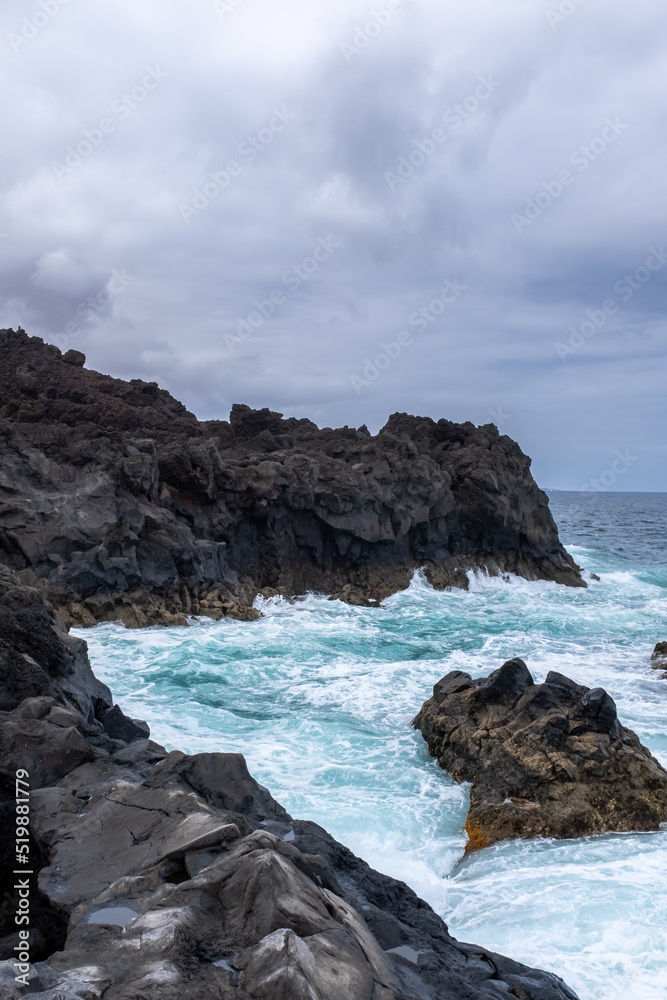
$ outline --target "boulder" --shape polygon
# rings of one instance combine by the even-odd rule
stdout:
[[[635,733],[621,725],[613,699],[601,688],[590,689],[557,672],[550,672],[542,684],[535,683],[525,663],[519,658],[508,661],[486,678],[472,679],[471,675],[457,670],[440,680],[414,722],[428,744],[430,754],[458,781],[471,782],[470,807],[467,818],[468,852],[508,838],[550,837],[568,838],[612,831],[656,830],[667,818],[667,772],[641,743]]]
[[[62,362],[77,368],[84,368],[86,361],[86,356],[81,352],[74,349],[69,349],[62,357]]]

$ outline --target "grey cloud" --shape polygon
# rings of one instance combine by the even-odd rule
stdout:
[[[0,112],[6,144],[0,187],[0,321],[86,351],[91,366],[122,376],[158,379],[202,417],[224,417],[232,402],[242,401],[331,424],[381,425],[389,412],[402,409],[483,423],[505,413],[503,427],[534,457],[537,476],[547,486],[577,487],[607,466],[615,448],[636,448],[641,457],[623,478],[623,488],[665,489],[664,391],[656,374],[665,363],[664,270],[659,271],[564,363],[555,346],[614,293],[614,285],[665,239],[663,65],[667,12],[660,0],[584,5],[552,29],[545,15],[555,2],[402,3],[376,37],[346,60],[343,50],[384,4],[289,1],[245,0],[221,17],[207,0],[179,9],[147,0],[139,7],[116,0],[71,1],[17,52],[7,42],[0,77],[8,99]],[[431,301],[447,278],[469,285],[466,294],[420,333],[408,318]],[[358,394],[349,380],[406,329],[413,342]],[[576,178],[519,234],[511,219],[568,168]],[[570,158],[618,116],[629,127],[581,172]],[[60,181],[52,168],[105,118],[115,127]],[[283,278],[333,234],[342,245],[295,287]],[[240,326],[277,289],[286,297],[248,337],[230,345]],[[455,126],[446,112],[473,96],[481,78],[498,80],[499,86]],[[32,8],[13,0],[3,7],[0,41],[16,31]],[[384,176],[420,147],[427,153],[393,191]],[[166,78],[140,101],[130,95],[152,66],[161,66]],[[103,294],[114,272],[125,269],[134,279],[109,298]],[[182,208],[199,190],[206,205],[184,222]],[[214,194],[215,181],[233,160],[240,169]],[[284,108],[297,119],[270,134]],[[437,127],[448,135],[428,153]]]

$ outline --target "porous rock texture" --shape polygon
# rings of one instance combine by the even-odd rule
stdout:
[[[364,428],[320,429],[308,419],[284,419],[277,413],[235,404],[227,421],[199,421],[156,383],[120,380],[85,369],[81,352],[66,353],[22,331],[0,330],[0,562],[23,573],[25,582],[40,585],[68,622],[80,625],[120,619],[130,626],[185,623],[188,614],[256,618],[252,603],[258,593],[297,596],[311,590],[361,604],[373,604],[408,585],[414,571],[422,567],[434,587],[467,586],[469,569],[516,573],[524,577],[585,587],[578,568],[560,543],[546,495],[534,484],[528,459],[516,443],[489,424],[481,427],[395,413],[375,437]]]
[[[11,608],[4,622],[0,685],[2,692],[0,771],[3,815],[2,898],[0,905],[0,997],[13,1000],[27,994],[38,1000],[296,1000],[577,1000],[559,978],[453,939],[441,919],[405,885],[374,871],[313,823],[296,821],[249,774],[242,755],[169,753],[150,739],[143,724],[127,719],[92,675],[83,642],[71,639],[51,607],[4,570],[2,606]],[[16,983],[17,967],[10,957],[18,940],[13,920],[16,906],[13,833],[14,777],[17,767],[29,770],[31,789],[31,958],[28,989]],[[32,681],[23,700],[14,681],[22,660]],[[23,604],[30,623],[29,637],[18,612]],[[110,732],[103,724],[114,713]]]
[[[469,852],[505,839],[537,837],[571,838],[611,831],[651,831],[667,820],[667,772],[641,743],[635,733],[620,724],[613,699],[601,688],[589,689],[558,673],[549,672],[544,683],[536,685],[524,661],[517,658],[506,662],[488,677],[473,680],[467,672],[453,671],[440,680],[413,723],[426,739],[431,755],[458,781],[472,782],[466,826]]]

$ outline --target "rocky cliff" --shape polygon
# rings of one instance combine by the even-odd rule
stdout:
[[[545,494],[538,489],[530,472],[530,461],[515,443],[494,428],[394,414],[375,437],[362,428],[320,429],[308,419],[283,419],[279,413],[234,405],[228,421],[200,422],[156,383],[125,382],[85,369],[85,356],[72,350],[65,354],[22,331],[0,330],[0,562],[22,573],[23,581],[41,586],[69,622],[84,625],[115,618],[135,626],[156,622],[183,623],[187,614],[253,616],[252,600],[266,589],[292,597],[313,589],[355,603],[374,603],[408,584],[414,570],[423,566],[434,587],[466,586],[470,567],[583,586],[579,570],[561,545]]]
[[[440,918],[404,884],[373,871],[314,823],[293,820],[268,792],[252,779],[240,754],[210,753],[191,756],[167,750],[150,740],[145,724],[126,718],[91,672],[84,643],[68,635],[63,623],[37,592],[20,585],[15,575],[0,568],[1,643],[0,648],[0,866],[0,997],[13,1000],[27,994],[40,1000],[288,1000],[577,1000],[560,979],[452,938]],[[15,915],[26,913],[27,924],[15,924]],[[29,826],[24,822],[29,800]]]

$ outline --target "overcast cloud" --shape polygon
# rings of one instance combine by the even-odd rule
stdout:
[[[499,425],[530,454],[541,486],[577,489],[604,473],[612,489],[667,490],[665,416],[667,237],[665,188],[667,12],[664,0],[375,0],[215,0],[4,0],[0,24],[3,154],[0,181],[1,326],[19,326],[51,342],[85,351],[89,367],[125,378],[156,379],[202,418],[226,417],[233,401],[267,407],[329,425],[366,425],[376,431],[394,410]]]

